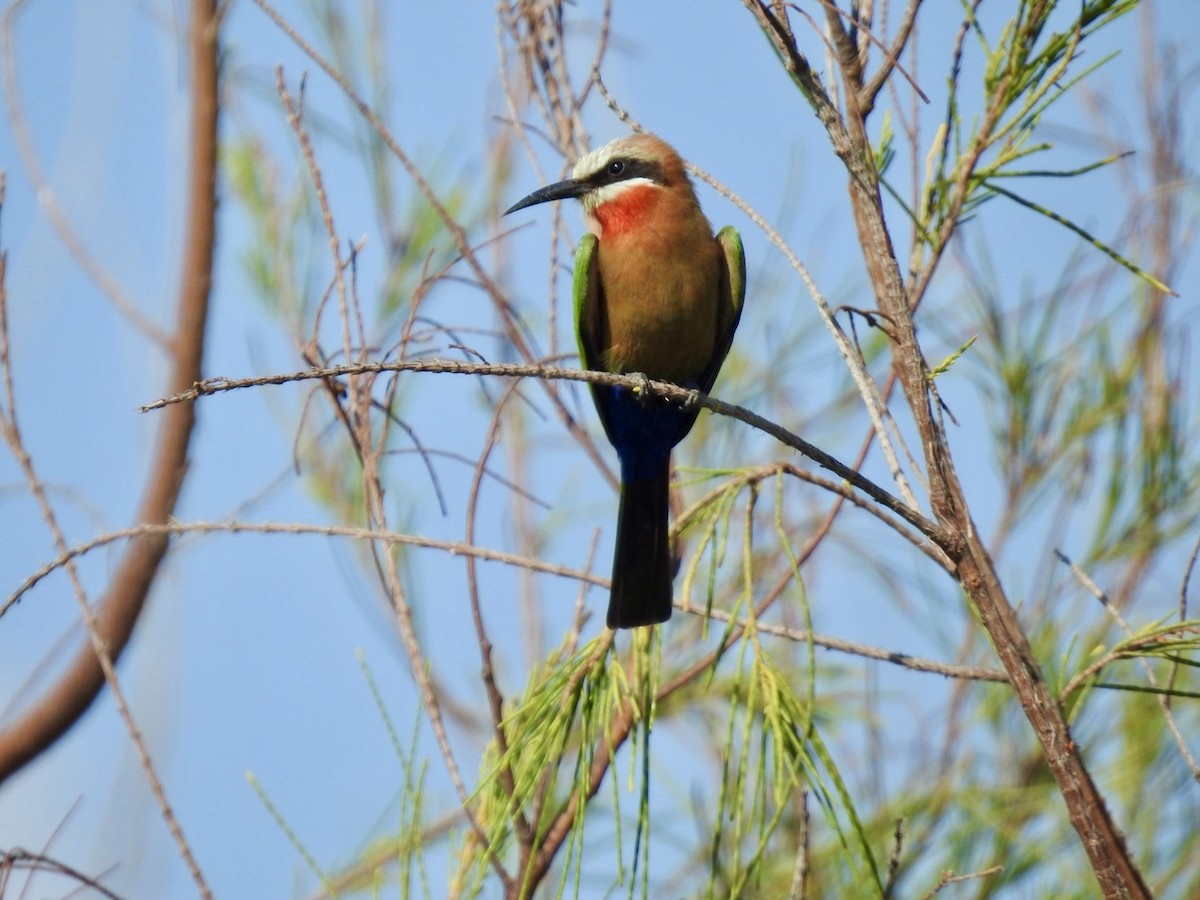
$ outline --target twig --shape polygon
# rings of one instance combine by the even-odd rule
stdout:
[[[334,282],[339,305],[343,352],[347,360],[352,359],[352,339],[350,331],[351,317],[349,299],[344,273],[344,265],[339,248],[340,244],[316,154],[302,116],[302,106],[295,101],[284,80],[284,71],[282,65],[277,65],[275,71],[277,93],[285,112],[288,123],[296,137],[310,177],[320,210],[332,263]],[[355,339],[360,347],[366,344],[365,330],[360,309],[355,305],[357,332]],[[319,313],[313,318],[314,345],[321,318]],[[302,78],[300,85],[301,97],[303,97],[304,82]]]
[[[1007,674],[1001,669],[950,664],[836,638],[789,627],[756,621],[753,628],[758,632],[784,638],[798,643],[810,643],[823,648],[892,664],[915,671],[924,672],[967,681],[1005,683],[1009,681]],[[713,619],[725,622],[735,622],[744,625],[749,622],[723,610],[714,608],[707,613]]]
[[[914,89],[914,94],[926,103],[930,102],[928,97],[921,91],[915,77],[899,65],[899,59],[911,35],[922,0],[909,0],[899,28],[890,48],[884,48],[885,61],[871,78],[860,90],[860,106],[867,114],[872,110],[879,90],[887,83],[893,67],[902,74]]]
[[[893,835],[892,848],[889,855],[887,875],[883,895],[886,900],[892,896],[896,886],[896,880],[899,869],[905,834],[905,819],[901,816],[896,819]]]
[[[807,894],[807,887],[809,867],[809,832],[808,789],[801,789],[800,799],[799,834],[799,846],[797,850],[789,892],[789,900],[804,900]]]
[[[97,880],[66,864],[58,861],[43,854],[35,853],[19,848],[15,848],[0,854],[0,895],[8,893],[3,888],[8,872],[15,869],[27,869],[34,872],[48,872],[67,877],[79,882],[80,888],[86,887],[111,900],[122,900],[121,896],[106,887]]]
[[[997,865],[986,869],[961,875],[956,875],[953,870],[948,870],[943,873],[935,887],[924,895],[921,900],[929,900],[939,894],[943,888],[952,884],[989,877],[1000,873],[1004,870],[1002,865]]]

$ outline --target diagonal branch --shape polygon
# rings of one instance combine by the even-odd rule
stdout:
[[[389,371],[405,371],[567,380],[631,388],[685,404],[695,405],[739,420],[773,437],[844,479],[940,545],[950,538],[940,526],[854,469],[807,441],[751,411],[667,382],[650,380],[639,374],[627,375],[543,365],[480,363],[465,363],[443,359],[432,359],[360,363],[238,379],[216,378],[196,382],[187,389],[144,405],[143,412],[167,408],[180,403],[189,403],[202,396],[251,387]]]

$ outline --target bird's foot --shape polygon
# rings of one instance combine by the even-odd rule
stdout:
[[[627,373],[630,378],[634,379],[637,383],[630,391],[643,403],[648,401],[651,396],[650,379],[645,373],[637,372]]]
[[[704,393],[697,388],[691,388],[682,403],[683,409],[690,410],[699,406],[700,400]]]

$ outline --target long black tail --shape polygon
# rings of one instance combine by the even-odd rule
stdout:
[[[620,497],[610,600],[607,615],[607,626],[612,629],[637,627],[661,623],[670,619],[672,608],[672,578],[674,566],[668,541],[670,466],[669,450],[662,458],[661,466],[655,463],[651,477],[623,478]]]

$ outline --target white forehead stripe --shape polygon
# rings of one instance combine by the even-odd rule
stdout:
[[[647,154],[636,144],[632,144],[628,138],[618,138],[586,154],[579,159],[572,170],[572,178],[579,179],[593,175],[603,170],[611,160],[618,157],[639,159],[653,162],[653,157]]]
[[[612,145],[611,141],[610,143],[586,154],[579,159],[572,170],[572,178],[579,179],[592,174],[600,170],[603,164],[607,163]]]

